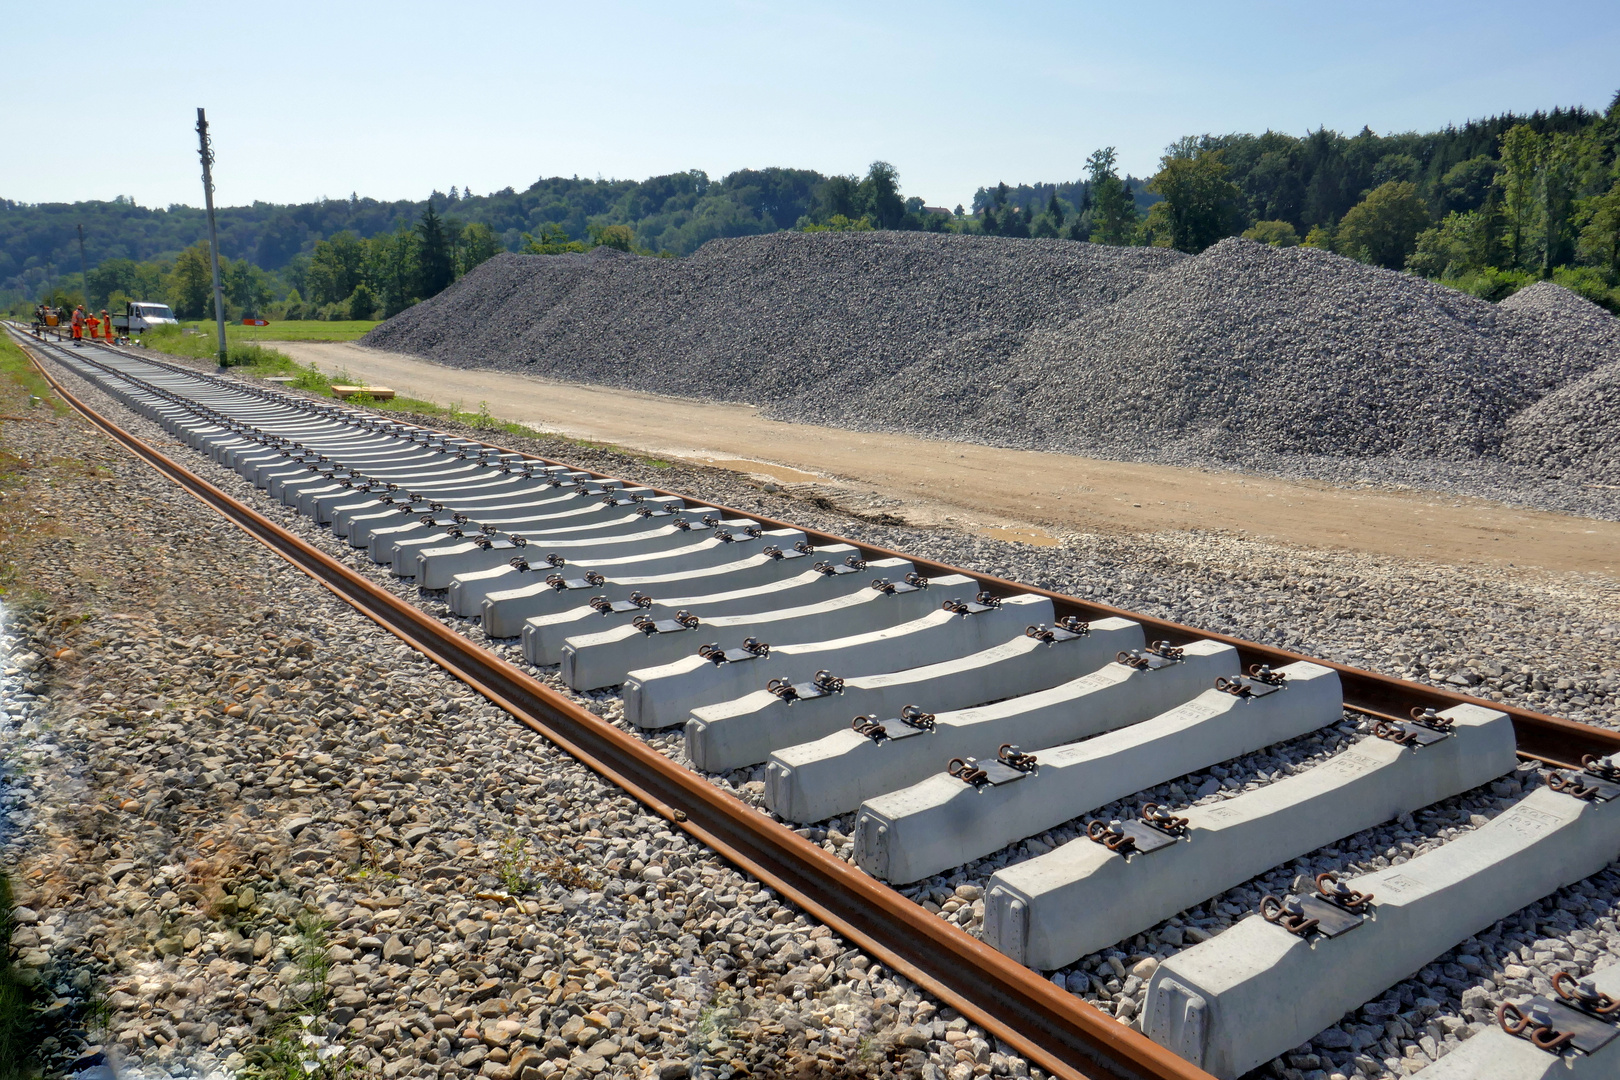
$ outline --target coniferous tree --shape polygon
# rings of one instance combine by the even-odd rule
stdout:
[[[454,261],[449,240],[441,220],[429,201],[416,228],[417,236],[418,295],[424,299],[432,297],[450,285],[454,279]]]

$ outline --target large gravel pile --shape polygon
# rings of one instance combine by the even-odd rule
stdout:
[[[1502,302],[1501,307],[1517,312],[1525,333],[1535,333],[1550,351],[1574,354],[1577,365],[1593,368],[1588,376],[1570,381],[1512,418],[1509,424],[1503,455],[1514,462],[1556,470],[1574,468],[1592,476],[1613,476],[1620,465],[1620,320],[1565,288],[1546,282],[1530,286]]]
[[[1458,458],[1494,454],[1510,415],[1600,361],[1596,348],[1564,348],[1546,337],[1543,318],[1522,316],[1442,286],[1309,248],[1277,249],[1233,238],[1167,270],[1123,300],[1034,339],[1013,363],[1005,389],[982,409],[988,415],[1019,407],[1032,438],[1066,446],[1097,444],[1148,449],[1168,443],[1196,453],[1241,459],[1258,452]]]
[[[896,233],[780,235],[713,242],[686,260],[643,259],[600,250],[581,256],[495,258],[449,290],[378,327],[362,341],[453,365],[517,370],[554,378],[761,405],[777,418],[1132,458],[1257,464],[1278,454],[1461,460],[1500,456],[1511,416],[1620,356],[1620,321],[1552,284],[1527,290],[1514,302],[1496,306],[1448,288],[1313,249],[1276,249],[1232,238],[1193,258],[1164,250]]]
[[[496,257],[442,294],[389,320],[362,339],[364,344],[411,353],[454,366],[496,367],[582,382],[767,405],[789,418],[881,422],[884,412],[870,396],[884,381],[924,360],[949,374],[952,388],[971,387],[986,363],[1010,357],[1031,330],[1117,300],[1184,255],[1167,250],[1110,248],[1064,242],[893,233],[777,235],[713,241],[683,261],[639,258],[599,248],[586,255]]]

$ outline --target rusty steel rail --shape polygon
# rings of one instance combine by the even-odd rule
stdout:
[[[1071,1080],[1214,1080],[1207,1073],[1046,980],[720,789],[384,590],[229,495],[86,405],[63,386],[24,342],[31,360],[64,401],[137,457],[377,623],[681,831],[765,885],[1053,1075]]]
[[[1040,1067],[1062,1077],[1211,1080],[1206,1073],[978,941],[745,805],[431,619],[262,517],[83,405],[34,359],[44,375],[71,405],[159,470],[396,635],[661,816],[989,1031]],[[963,574],[993,593],[1029,592],[1052,599],[1056,613],[1090,620],[1113,616],[1137,620],[1148,635],[1180,644],[1202,638],[1236,647],[1243,663],[1285,664],[1303,660],[1332,668],[1340,674],[1346,708],[1375,718],[1404,719],[1412,709],[1474,704],[1509,714],[1521,758],[1576,768],[1583,755],[1620,753],[1620,733],[1574,722],[1046,590],[655,487],[654,492],[771,527],[799,528],[817,544],[852,544],[868,558],[906,557],[925,575]],[[605,479],[605,474],[525,452],[524,456]],[[189,375],[189,368],[142,356],[143,360]],[[481,445],[509,453],[509,448],[475,439]]]

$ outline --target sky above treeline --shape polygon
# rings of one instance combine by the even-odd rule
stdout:
[[[323,197],[419,198],[454,185],[481,194],[552,175],[635,179],[697,167],[717,178],[738,168],[777,165],[859,174],[876,158],[896,165],[904,192],[937,206],[969,202],[978,185],[1077,179],[1091,150],[1116,145],[1122,171],[1151,175],[1166,144],[1187,133],[1429,130],[1491,114],[1571,105],[1603,109],[1620,86],[1620,19],[1611,0],[1368,2],[1349,5],[1296,2],[922,3],[608,2],[559,4],[474,0],[459,3],[218,5],[174,0],[138,5],[69,2],[17,25],[4,96],[15,130],[0,160],[0,198],[47,203],[129,195],[142,205],[201,204],[194,109],[206,106],[216,144],[216,203],[301,202]]]

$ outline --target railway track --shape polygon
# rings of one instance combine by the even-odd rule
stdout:
[[[1620,735],[1082,601],[368,414],[206,375],[121,349],[65,349],[29,340],[30,349],[93,383],[411,582],[444,594],[457,615],[478,617],[491,637],[520,637],[528,664],[553,665],[576,691],[621,686],[626,721],[648,731],[684,726],[688,757],[712,773],[765,763],[766,802],[790,823],[854,814],[854,865],[823,850],[301,540],[57,389],[120,442],[371,617],[665,818],[1058,1076],[1234,1077],[1290,1049],[1489,923],[1603,867],[1620,848],[1620,774],[1602,760],[1620,750]],[[1496,779],[1519,760],[1543,762],[1553,779],[1486,826],[1387,872],[1309,884],[1161,964],[1149,983],[1142,1035],[1038,975],[1132,935],[1238,883],[1344,837]],[[1090,836],[996,871],[987,888],[983,942],[945,923],[886,885],[922,880],[1182,775],[1343,722],[1349,715],[1366,733],[1313,768],[1220,803],[1092,822]]]

